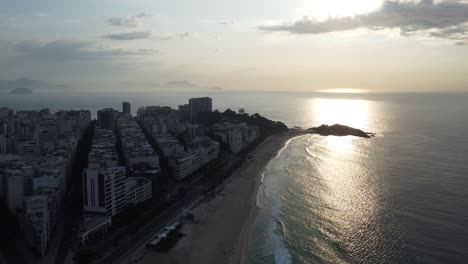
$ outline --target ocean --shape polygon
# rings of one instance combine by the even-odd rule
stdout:
[[[382,96],[378,99],[310,99],[310,113],[304,112],[300,115],[310,115],[310,122],[316,124],[336,122],[357,127],[377,134],[376,138],[368,139],[349,137],[325,137],[310,135],[293,138],[269,165],[264,173],[257,200],[259,211],[249,239],[249,263],[255,263],[468,263],[468,98],[444,95],[409,95],[389,97]]]
[[[187,102],[190,97],[209,96],[213,98],[214,107],[221,110],[245,108],[248,113],[259,113],[269,118],[281,121],[290,126],[310,127],[325,124],[340,123],[376,133],[376,138],[302,136],[290,140],[278,155],[268,165],[263,175],[263,183],[259,189],[257,203],[259,210],[249,238],[248,257],[250,263],[424,263],[468,263],[468,94],[344,94],[249,92],[136,92],[102,92],[19,95],[1,95],[0,105],[21,109],[88,109],[94,111],[106,107],[121,109],[121,101],[129,101],[132,105],[132,112],[136,113],[137,107],[145,105],[166,105],[174,107]]]

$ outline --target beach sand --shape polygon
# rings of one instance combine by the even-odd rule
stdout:
[[[261,176],[266,166],[284,146],[289,139],[300,134],[300,132],[289,132],[273,136],[253,152],[254,157],[245,163],[228,181],[217,196],[201,204],[192,211],[199,223],[186,223],[181,232],[186,234],[168,254],[163,254],[148,250],[138,264],[144,264],[160,263],[164,264],[193,263],[217,264],[224,263],[246,263],[246,244],[249,228],[255,220],[257,192],[261,183]]]

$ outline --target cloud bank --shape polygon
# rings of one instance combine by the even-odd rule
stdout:
[[[0,80],[0,91],[9,91],[16,88],[26,88],[34,90],[65,90],[71,88],[67,86],[49,83],[41,80],[34,80],[23,77],[22,77],[15,80]]]
[[[398,1],[390,1],[386,0],[378,10],[368,13],[350,17],[330,18],[324,21],[319,21],[306,17],[301,20],[274,25],[263,25],[258,28],[265,31],[282,31],[294,34],[319,34],[353,30],[361,28],[365,28],[370,30],[399,29],[402,36],[415,35],[415,34],[446,39],[451,40],[455,40],[457,45],[464,45],[468,44],[468,2],[459,0],[448,0],[440,2],[435,2],[432,0],[422,0],[418,2]]]
[[[182,91],[192,90],[201,91],[222,91],[224,88],[217,86],[211,87],[201,86],[186,80],[179,81],[178,79],[174,81],[170,81],[165,83],[160,83],[148,81],[128,81],[120,83],[122,85],[127,88],[143,88],[151,90],[161,90]]]
[[[138,14],[133,16],[121,17],[113,17],[108,19],[109,24],[114,26],[129,27],[136,27],[140,26],[141,20],[144,18],[149,17],[152,15],[148,13],[140,13]]]
[[[147,39],[151,38],[151,32],[147,31],[137,31],[133,32],[129,32],[105,35],[102,37],[114,40],[132,40],[143,39]]]
[[[44,62],[70,62],[91,61],[95,61],[115,58],[117,57],[142,56],[151,55],[157,53],[157,50],[145,49],[136,49],[132,50],[128,49],[118,49],[101,46],[91,42],[87,42],[72,40],[56,40],[58,41],[47,42],[27,41],[23,41],[16,44],[15,48],[18,58],[28,59],[28,60]]]
[[[150,31],[136,31],[132,32],[128,32],[112,34],[103,35],[102,37],[105,38],[112,40],[136,40],[147,39],[166,40],[170,40],[174,39],[174,37],[165,35],[155,35]]]

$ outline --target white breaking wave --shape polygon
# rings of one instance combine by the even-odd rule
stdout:
[[[269,236],[271,236],[273,242],[272,244],[275,263],[280,264],[287,264],[292,263],[291,255],[286,247],[284,240],[284,230],[282,230],[281,224],[278,222],[280,210],[280,203],[276,201],[272,204],[271,211],[271,215],[269,223]]]

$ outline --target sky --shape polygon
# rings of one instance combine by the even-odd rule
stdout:
[[[266,91],[339,91],[394,92],[452,92],[468,90],[468,1],[456,0],[433,1],[343,0],[244,0],[231,1],[211,0],[99,0],[62,1],[44,0],[0,0],[0,89],[23,85],[60,90],[165,89],[196,89]]]

